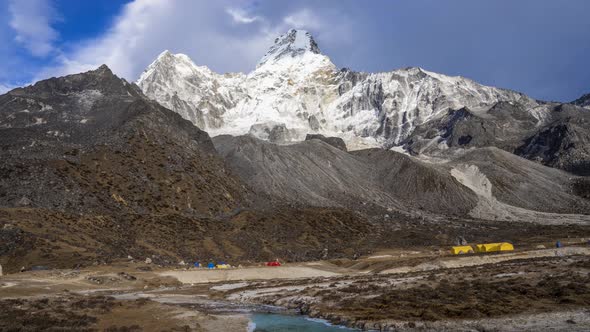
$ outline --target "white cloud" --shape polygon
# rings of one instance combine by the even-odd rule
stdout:
[[[197,2],[190,0],[171,1],[165,0],[135,0],[125,6],[108,31],[97,39],[83,41],[73,48],[72,52],[59,56],[57,65],[46,68],[37,75],[36,80],[52,76],[59,76],[93,69],[104,63],[108,65],[116,74],[130,80],[135,80],[146,66],[165,48],[177,53],[187,53],[197,64],[204,64],[218,70],[234,71],[243,70],[254,65],[275,37],[270,37],[258,27],[245,31],[242,27],[251,25],[242,25],[236,26],[226,12],[227,5],[224,0],[213,2]]]
[[[293,28],[300,29],[316,30],[322,28],[321,19],[314,14],[313,12],[308,9],[303,9],[299,11],[285,17],[283,20],[285,24]]]
[[[95,39],[84,41],[73,47],[73,51],[59,54],[55,65],[39,72],[35,80],[85,71],[95,68],[102,64],[106,64],[118,75],[132,81],[138,78],[142,71],[166,48],[175,53],[186,53],[199,65],[206,65],[217,72],[240,71],[247,72],[252,70],[276,37],[291,28],[305,28],[318,35],[329,35],[345,22],[327,23],[319,24],[320,20],[308,10],[303,10],[281,15],[274,19],[255,12],[235,7],[235,3],[228,0],[208,1],[179,0],[175,1],[161,0],[135,0],[125,6],[106,33]],[[232,8],[233,15],[227,8]]]
[[[253,23],[260,20],[260,17],[256,16],[249,16],[244,10],[237,8],[227,8],[226,11],[232,18],[236,23],[244,24],[248,24]]]
[[[350,24],[351,19],[342,13],[334,10],[323,11],[320,15],[308,8],[303,8],[288,15],[283,18],[283,26],[289,28],[304,29],[313,32],[315,37],[324,41],[328,41],[333,44],[346,45],[352,44],[356,38],[355,33]]]
[[[21,44],[30,51],[32,55],[40,57],[46,56],[56,49],[53,44],[58,37],[57,31],[51,26],[58,18],[56,12],[48,0],[10,0],[9,6],[10,18],[10,27],[15,30],[16,34],[15,40]]]

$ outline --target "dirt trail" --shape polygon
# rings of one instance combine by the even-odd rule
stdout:
[[[429,258],[419,255],[406,261],[396,263],[397,257],[390,255],[371,256],[365,259],[369,262],[373,260],[378,260],[380,264],[361,264],[363,260],[358,261],[361,268],[356,268],[343,269],[323,262],[312,263],[302,266],[260,267],[253,267],[223,270],[177,270],[158,272],[160,276],[174,278],[185,284],[196,284],[226,282],[260,280],[300,279],[305,278],[327,277],[350,276],[360,274],[364,275],[372,273],[386,274],[415,272],[493,264],[514,260],[579,255],[590,256],[590,248],[581,247],[560,248],[526,251],[494,254],[459,256],[441,256]],[[396,266],[382,270],[383,264]],[[428,260],[421,263],[424,259]]]
[[[181,271],[167,271],[159,273],[162,276],[167,276],[176,278],[181,282],[186,284],[197,283],[209,283],[225,281],[234,281],[264,279],[290,279],[320,277],[332,277],[342,274],[340,273],[323,270],[318,267],[306,266],[283,266],[279,267],[257,267],[233,269],[221,270],[207,270],[203,269],[199,270]]]

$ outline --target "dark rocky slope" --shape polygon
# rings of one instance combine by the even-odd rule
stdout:
[[[575,191],[583,191],[582,179],[560,170],[541,165],[496,148],[479,148],[459,151],[452,159],[443,161],[427,161],[390,150],[374,149],[346,152],[336,148],[320,140],[311,140],[287,146],[273,144],[248,136],[219,136],[213,138],[213,142],[232,170],[246,182],[255,192],[306,205],[344,207],[365,212],[386,210],[421,215],[423,211],[428,214],[451,216],[466,216],[477,204],[479,198],[476,193],[459,182],[452,174],[452,170],[463,165],[476,166],[491,183],[493,196],[502,203],[534,211],[581,214],[590,213],[590,202]]]
[[[278,257],[289,259],[318,259],[328,247],[330,255],[343,255],[343,241],[357,241],[359,250],[367,249],[368,223],[361,217],[343,209],[291,208],[277,204],[270,210],[270,203],[260,195],[255,196],[240,178],[233,176],[217,153],[208,135],[175,113],[144,97],[136,87],[115,76],[105,65],[95,71],[42,81],[30,87],[16,89],[0,97],[0,256],[0,262],[8,272],[24,266],[41,265],[65,267],[127,257],[154,257],[154,261],[175,263],[183,259],[268,259]],[[287,225],[296,226],[302,233],[282,234]],[[317,233],[318,223],[324,223],[325,232]],[[343,232],[356,235],[354,240],[349,239]]]
[[[291,208],[278,206],[274,211],[258,210],[247,210],[222,218],[198,218],[176,213],[170,214],[86,214],[82,215],[52,210],[15,208],[0,210],[0,261],[6,274],[16,272],[22,267],[45,266],[56,268],[72,268],[76,266],[109,263],[119,260],[127,260],[128,256],[140,261],[150,258],[154,264],[176,265],[181,261],[189,262],[226,261],[231,263],[268,261],[277,258],[290,261],[306,261],[324,258],[347,257],[362,254],[382,243],[382,236],[364,219],[349,211],[338,209],[314,208]]]
[[[477,200],[473,192],[458,182],[447,169],[438,165],[422,162],[411,157],[397,152],[380,149],[369,149],[358,151],[353,151],[352,154],[361,158],[372,167],[377,176],[377,185],[393,196],[403,201],[405,205],[415,206],[417,209],[440,213],[448,212],[461,215],[467,214],[475,205]]]
[[[491,147],[470,150],[461,156],[449,163],[449,167],[455,167],[460,164],[477,166],[492,184],[492,194],[501,202],[514,206],[536,211],[556,213],[567,213],[590,214],[590,201],[582,193],[581,184],[585,178],[574,176],[564,171],[549,167],[522,158],[500,149]]]
[[[321,140],[314,139],[291,145],[282,146],[263,141],[250,136],[218,136],[213,138],[214,145],[235,173],[241,177],[254,191],[275,197],[280,197],[286,200],[314,206],[336,206],[362,210],[368,207],[376,206],[386,209],[405,212],[415,210],[424,210],[441,214],[465,214],[475,206],[476,200],[474,194],[467,188],[458,183],[447,171],[396,152],[377,149],[348,153]]]
[[[145,98],[138,89],[115,76],[104,66],[95,71],[42,81],[30,87],[13,90],[0,98],[0,135],[2,163],[0,167],[0,206],[7,207],[23,206],[81,213],[111,213],[115,211],[129,213],[165,213],[178,212],[209,215],[237,208],[245,197],[246,191],[238,180],[227,174],[207,134],[176,114]]]
[[[522,145],[517,148],[514,152],[522,157],[577,174],[586,176],[590,175],[590,111],[586,111],[585,117],[574,115],[566,115],[548,125],[541,128],[533,135],[526,139]],[[572,114],[572,110],[567,111],[568,105],[563,105],[563,112]]]

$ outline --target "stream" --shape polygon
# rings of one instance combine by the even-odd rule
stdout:
[[[300,315],[293,315],[278,313],[252,313],[248,332],[310,332],[359,331],[341,326],[330,325],[326,320],[308,318],[308,317]]]
[[[160,289],[158,293],[138,292],[115,294],[111,295],[117,299],[126,300],[133,300],[141,298],[148,298],[151,300],[164,303],[188,306],[197,310],[214,314],[244,314],[250,316],[250,321],[248,329],[249,332],[290,332],[299,331],[306,332],[359,331],[345,327],[332,325],[324,320],[311,318],[298,314],[294,311],[279,307],[266,305],[235,303],[223,300],[213,300],[203,295],[165,294]]]

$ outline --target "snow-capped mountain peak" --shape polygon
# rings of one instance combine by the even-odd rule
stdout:
[[[214,72],[205,66],[198,66],[185,54],[174,54],[166,50],[159,55],[147,68],[138,79],[137,84],[147,96],[157,101],[164,106],[175,111],[201,128],[214,128],[224,125],[221,116],[227,108],[234,106],[233,98],[239,95],[237,87],[245,76],[241,74],[231,74],[221,75]]]
[[[156,59],[156,61],[169,57],[172,57],[173,55],[169,50],[165,50],[161,53],[160,54]]]
[[[258,63],[257,68],[268,62],[274,62],[283,59],[283,58],[294,57],[304,54],[308,52],[316,54],[320,54],[320,49],[310,33],[304,30],[300,30],[290,29],[287,33],[280,36],[275,39],[274,44]]]
[[[192,76],[196,74],[199,75],[211,76],[214,74],[207,66],[198,66],[186,55],[181,53],[175,54],[172,53],[168,50],[166,50],[157,57],[155,61],[151,63],[139,78],[138,83],[142,82],[152,75],[157,74],[162,74],[162,71],[173,71],[177,74],[186,77]]]
[[[499,101],[519,103],[541,122],[544,110],[534,100],[515,92],[482,85],[465,78],[446,76],[415,67],[380,73],[365,73],[338,69],[326,55],[320,53],[319,47],[309,32],[293,29],[278,37],[253,71],[247,74],[217,74],[206,67],[195,65],[188,56],[165,51],[147,68],[137,83],[146,95],[178,113],[212,135],[226,134],[239,135],[249,133],[278,142],[303,140],[308,132],[343,137],[350,149],[372,146],[390,147],[401,143],[411,135],[417,127],[447,114],[449,110],[456,110],[466,107],[476,112],[485,112]]]

